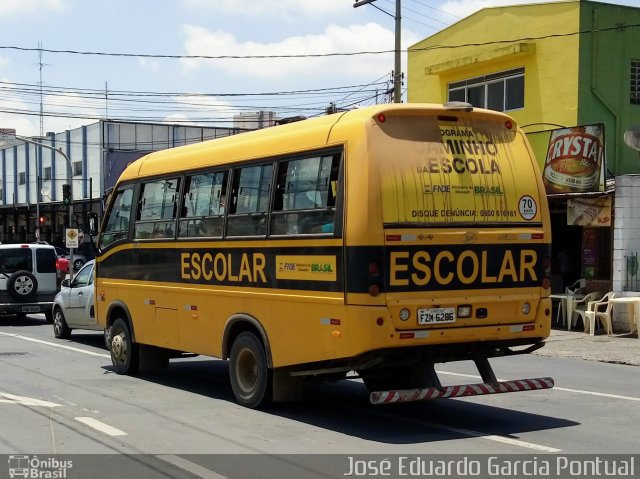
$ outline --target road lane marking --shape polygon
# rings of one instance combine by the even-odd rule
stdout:
[[[55,343],[12,333],[0,332],[0,335],[11,337],[13,337],[27,341],[46,345],[68,350],[75,352],[78,352],[92,356],[111,359],[111,357],[109,354],[99,353],[78,348],[62,344]]]
[[[466,436],[475,437],[481,439],[502,443],[533,450],[554,453],[561,452],[561,449],[511,438],[503,436],[489,434],[478,431],[450,426],[414,418],[409,419],[401,418],[413,424],[418,423],[430,427]],[[378,412],[376,413],[386,415],[396,420],[399,418],[388,413]]]
[[[434,424],[433,426],[437,428],[470,436],[493,441],[520,447],[550,453],[557,453],[562,451],[562,449],[552,447],[511,438],[497,435],[488,435],[488,434],[472,430]]]
[[[173,465],[202,479],[226,479],[228,478],[200,465],[183,458],[176,455],[156,455],[157,458]]]
[[[640,402],[640,397],[629,396],[593,391],[584,390],[567,388],[555,386],[549,390],[553,391],[554,390],[573,393],[584,394],[593,396],[632,401]],[[445,371],[437,371],[438,373],[447,375],[463,377],[477,379],[481,379],[481,376],[461,373],[457,373]],[[497,379],[500,381],[505,381],[505,379]]]
[[[409,418],[396,415],[392,413],[386,412],[381,408],[377,407],[374,409],[368,410],[367,413],[396,422],[401,421],[409,423],[413,425],[418,424],[428,427],[454,433],[463,436],[467,436],[507,444],[518,447],[551,453],[561,452],[561,449],[502,436],[489,434],[479,431],[454,427],[434,422],[413,417]],[[356,410],[362,413],[361,409],[352,406],[341,404],[340,406],[345,409]],[[317,400],[317,402],[334,406],[336,405],[330,401]]]
[[[52,407],[62,406],[56,403],[51,402],[28,397],[19,396],[11,394],[5,393],[0,393],[0,403],[12,403],[27,406]]]
[[[93,418],[89,417],[75,417],[74,419],[92,428],[97,430],[110,436],[122,436],[127,435],[127,433]]]
[[[615,399],[618,399],[632,401],[636,401],[640,402],[640,397],[636,397],[620,395],[591,391],[558,387],[554,386],[551,390],[555,390],[569,392],[584,394]]]

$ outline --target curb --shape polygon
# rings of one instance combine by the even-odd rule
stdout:
[[[552,329],[550,337],[545,340],[545,346],[533,353],[540,356],[575,358],[608,363],[640,366],[640,339],[631,334],[613,335],[598,335],[592,336],[583,332]]]

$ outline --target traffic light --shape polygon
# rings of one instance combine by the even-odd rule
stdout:
[[[42,225],[46,224],[47,218],[46,216],[40,216],[39,219],[39,224]]]
[[[69,184],[64,184],[63,183],[62,188],[63,194],[62,192],[63,199],[63,203],[66,205],[70,204],[72,199],[71,194],[71,185]]]

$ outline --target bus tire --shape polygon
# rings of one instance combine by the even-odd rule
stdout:
[[[111,327],[111,346],[110,350],[112,363],[117,374],[124,375],[137,375],[139,368],[139,358],[138,345],[133,342],[129,325],[124,319],[117,318]]]
[[[268,367],[265,349],[261,341],[252,332],[242,332],[235,340],[231,348],[229,372],[232,389],[237,402],[243,406],[256,409],[271,402],[272,394],[272,372]]]

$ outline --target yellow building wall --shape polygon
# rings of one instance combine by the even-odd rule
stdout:
[[[410,47],[408,53],[408,102],[446,102],[449,83],[516,68],[525,67],[525,108],[507,111],[528,134],[540,166],[544,163],[549,134],[536,132],[556,128],[552,125],[573,126],[577,124],[578,102],[579,34],[579,1],[535,4],[483,9],[440,32]]]

